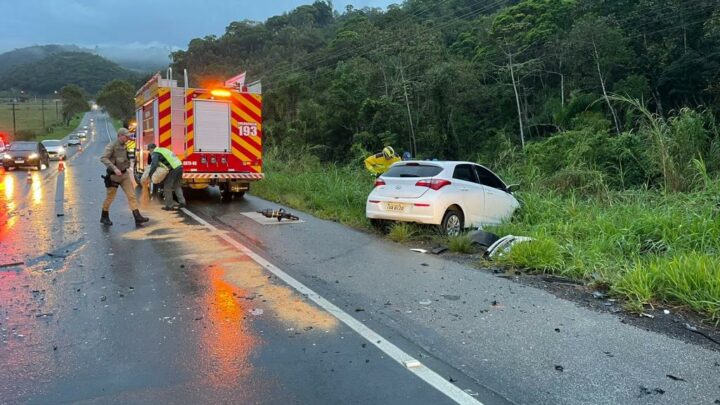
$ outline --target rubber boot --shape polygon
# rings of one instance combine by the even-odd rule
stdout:
[[[136,225],[140,225],[149,221],[149,218],[145,217],[143,217],[140,213],[138,209],[132,211],[135,221],[135,223]]]
[[[107,211],[102,211],[101,220],[101,224],[109,226],[112,226],[113,224],[109,217],[109,212]]]

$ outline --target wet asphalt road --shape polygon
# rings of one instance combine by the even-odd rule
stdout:
[[[141,210],[152,222],[136,229],[121,191],[110,212],[115,225],[107,230],[98,224],[104,192],[98,155],[108,140],[106,118],[96,113],[97,132],[82,152],[74,151],[61,174],[55,162],[44,172],[15,171],[0,176],[0,310],[0,403],[327,403],[440,404],[453,402],[358,334],[186,214],[162,212],[155,200]],[[222,205],[216,192],[193,192],[190,211],[254,251],[352,316],[482,403],[712,404],[720,398],[720,354],[627,325],[612,315],[595,313],[541,291],[438,258],[409,252],[407,248],[300,213],[304,223],[262,226],[242,213],[277,206],[252,197]]]
[[[328,314],[305,301],[302,296],[272,279],[246,257],[222,246],[205,231],[189,223],[181,214],[162,212],[154,201],[143,212],[153,220],[147,227],[136,230],[123,195],[119,193],[110,215],[116,224],[107,230],[98,224],[104,189],[99,177],[103,170],[97,158],[107,141],[104,116],[96,115],[97,135],[88,139],[83,152],[73,151],[62,174],[57,173],[57,162],[43,172],[14,171],[3,174],[0,200],[2,206],[0,264],[25,263],[0,269],[0,403],[254,403],[450,403],[443,394],[425,384]]]

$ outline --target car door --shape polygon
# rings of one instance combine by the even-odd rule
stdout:
[[[497,224],[510,217],[517,207],[517,202],[513,196],[507,191],[507,187],[499,177],[485,167],[478,165],[474,165],[477,176],[484,190],[485,200],[485,209],[483,215],[485,223],[490,224]]]
[[[455,168],[453,174],[452,186],[455,192],[455,195],[458,200],[456,203],[463,209],[465,218],[465,227],[477,226],[482,223],[482,214],[484,210],[485,199],[483,186],[479,182],[477,175],[471,164],[458,164]]]

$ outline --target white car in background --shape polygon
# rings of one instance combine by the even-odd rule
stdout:
[[[64,146],[60,140],[45,140],[41,142],[46,149],[48,153],[50,159],[65,160],[66,158],[66,152]]]
[[[445,161],[407,161],[396,163],[385,173],[376,180],[375,187],[368,197],[366,205],[366,215],[375,225],[384,221],[396,221],[438,225],[443,233],[451,236],[460,234],[464,229],[486,225],[498,224],[511,218],[519,204],[512,192],[512,187],[508,187],[500,178],[487,168],[471,162]]]

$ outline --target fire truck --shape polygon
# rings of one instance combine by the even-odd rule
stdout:
[[[242,197],[249,189],[250,183],[264,178],[262,167],[262,95],[260,82],[245,84],[245,75],[241,74],[214,88],[188,88],[187,70],[184,74],[184,86],[179,87],[177,81],[172,79],[172,70],[168,69],[165,79],[158,73],[139,89],[135,95],[136,125],[135,173],[139,176],[149,167],[150,161],[147,146],[152,143],[173,151],[183,162],[183,186],[194,189],[201,189],[219,186],[223,200],[230,201],[233,196]]]

